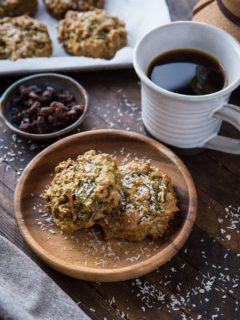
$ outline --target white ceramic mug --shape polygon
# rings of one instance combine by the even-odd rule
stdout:
[[[136,71],[141,80],[141,90],[142,116],[145,127],[154,137],[170,145],[180,148],[208,148],[235,154],[240,154],[240,140],[226,137],[218,135],[223,120],[229,122],[240,131],[240,108],[234,105],[228,104],[228,102],[231,92],[240,85],[240,45],[233,37],[226,32],[220,29],[210,25],[202,23],[182,21],[169,24],[158,28],[145,35],[138,43],[134,50],[133,63]],[[196,49],[207,53],[215,57],[222,64],[226,74],[227,80],[226,86],[221,90],[211,94],[195,96],[179,94],[165,90],[161,88],[151,81],[146,75],[149,64],[153,59],[162,53],[177,49]]]

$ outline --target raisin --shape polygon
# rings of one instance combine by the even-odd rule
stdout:
[[[39,101],[44,102],[49,102],[53,99],[54,95],[54,89],[50,87],[47,87],[46,90],[45,89],[42,93]]]
[[[28,132],[31,125],[30,123],[26,123],[24,122],[20,124],[19,127],[20,130]]]
[[[38,116],[37,119],[37,129],[38,133],[43,134],[48,132],[48,126],[46,121],[44,117],[42,116]]]
[[[39,115],[43,116],[44,117],[48,117],[49,115],[54,113],[55,112],[55,108],[50,106],[49,107],[45,107],[41,108],[40,113],[39,111]]]
[[[40,96],[36,93],[33,91],[31,91],[28,96],[29,96],[29,98],[33,99],[31,100],[39,101],[40,100]]]
[[[27,111],[28,116],[31,117],[35,114],[36,114],[39,109],[41,106],[40,102],[36,101],[30,106],[30,107]]]
[[[19,88],[20,95],[20,99],[22,100],[29,97],[28,96],[28,95],[31,90],[30,88],[23,85],[22,84]]]
[[[24,101],[24,105],[27,105],[25,106],[30,107],[34,102],[34,100],[32,99],[28,99]]]
[[[19,88],[19,97],[14,98],[12,108],[12,120],[15,124],[19,125],[19,129],[31,133],[38,133],[42,134],[55,131],[64,128],[72,123],[83,113],[84,109],[83,105],[76,104],[76,100],[71,92],[67,90],[57,90],[50,86],[47,86],[43,88],[35,85],[29,86],[21,85]]]
[[[82,114],[84,110],[84,106],[82,105],[75,105],[72,107],[72,111],[73,109],[76,113],[78,115]]]
[[[72,102],[74,99],[73,95],[67,90],[64,90],[60,91],[57,95],[58,100],[63,103],[66,104]]]

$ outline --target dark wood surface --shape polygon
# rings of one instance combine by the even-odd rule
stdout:
[[[154,319],[239,319],[240,311],[240,204],[240,157],[207,150],[199,154],[182,158],[190,171],[196,184],[198,195],[198,215],[192,232],[189,239],[183,249],[170,261],[155,271],[137,279],[115,283],[99,283],[76,280],[58,273],[47,266],[35,255],[24,241],[20,234],[14,218],[13,197],[16,184],[19,176],[26,164],[47,145],[21,139],[10,132],[0,120],[0,233],[11,241],[25,252],[70,295],[75,302],[93,319]],[[83,131],[101,128],[112,128],[128,130],[146,134],[142,124],[140,112],[140,92],[139,81],[133,70],[116,71],[89,73],[76,73],[71,75],[85,86],[89,92],[91,101],[87,119],[79,129]],[[167,0],[173,20],[190,18],[190,9],[194,1],[180,0]],[[0,89],[2,93],[16,78],[0,78]],[[224,124],[222,132],[227,135],[239,138],[239,134],[231,127]],[[240,104],[240,89],[231,96],[234,103]]]

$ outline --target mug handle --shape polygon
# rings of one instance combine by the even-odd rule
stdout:
[[[206,148],[229,153],[234,154],[240,154],[240,139],[236,139],[223,136],[219,135],[217,135],[208,141],[205,145]],[[240,131],[240,109],[238,106],[231,104],[225,104],[218,110],[213,114],[213,117],[227,122],[234,126],[234,127]]]

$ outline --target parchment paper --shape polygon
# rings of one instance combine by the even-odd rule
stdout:
[[[58,21],[50,16],[47,12],[42,1],[43,0],[38,0],[38,11],[35,18],[43,22],[47,25],[53,45],[53,55],[48,58],[34,58],[20,59],[16,61],[0,60],[0,75],[9,74],[29,73],[39,71],[82,70],[113,69],[131,67],[132,65],[132,50],[138,40],[146,33],[159,26],[170,22],[169,12],[165,0],[106,0],[105,9],[112,14],[118,17],[125,22],[128,35],[128,45],[118,51],[116,55],[111,60],[71,56],[66,53],[57,39],[57,34],[56,30]]]

